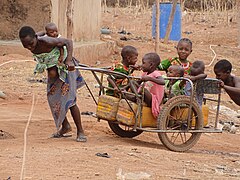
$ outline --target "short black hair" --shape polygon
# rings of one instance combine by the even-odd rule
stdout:
[[[157,65],[158,67],[161,61],[160,57],[157,53],[151,52],[153,53],[149,53],[145,54],[143,58],[151,61],[156,67],[157,69]]]
[[[127,56],[129,56],[133,54],[133,53],[137,53],[137,49],[135,47],[131,46],[127,45],[129,46],[124,46],[121,52],[121,55],[123,59],[127,58]]]
[[[46,23],[45,29],[47,32],[47,29],[51,29],[52,27],[56,28],[55,27],[57,28],[56,24],[52,22],[51,22],[47,24]]]
[[[200,60],[197,60],[193,62],[192,67],[195,68],[199,68],[203,70],[203,73],[205,69],[205,65],[204,62]]]
[[[183,38],[179,40],[178,44],[182,42],[184,42],[188,43],[191,47],[192,49],[192,41],[190,39],[186,38]]]
[[[20,38],[24,38],[28,36],[29,36],[33,38],[36,36],[36,33],[32,27],[28,26],[24,26],[20,29],[19,34],[19,38],[22,39]]]
[[[231,72],[232,68],[232,64],[227,60],[226,59],[222,59],[220,60],[215,64],[214,69],[221,70],[219,71],[226,72]]]

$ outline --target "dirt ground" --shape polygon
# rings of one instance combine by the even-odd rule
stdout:
[[[235,135],[226,131],[219,134],[210,133],[202,135],[198,143],[190,151],[179,153],[170,151],[161,144],[157,134],[145,132],[133,139],[121,138],[114,134],[105,121],[97,122],[96,118],[88,115],[82,115],[82,122],[88,139],[86,143],[75,143],[76,130],[70,115],[68,114],[73,130],[72,137],[57,139],[50,138],[51,133],[55,132],[55,126],[46,99],[46,84],[43,82],[45,75],[40,75],[33,77],[32,73],[35,63],[23,61],[31,59],[31,55],[25,49],[18,47],[10,49],[6,46],[0,46],[0,64],[13,60],[13,62],[0,66],[0,89],[6,93],[6,99],[0,99],[0,179],[19,179],[23,171],[24,179],[128,179],[240,179],[240,153],[239,128]],[[207,65],[206,70],[208,77],[214,77],[212,69],[217,59],[228,58],[233,64],[233,73],[240,77],[239,64],[240,50],[237,46],[237,24],[233,22],[227,25],[204,21],[199,17],[194,20],[190,17],[183,19],[182,27],[183,37],[189,37],[193,42],[193,51],[189,58],[193,61],[200,58]],[[135,15],[127,8],[114,13],[110,8],[107,13],[102,14],[102,27],[109,27],[112,32],[109,36],[103,35],[102,39],[106,41],[116,41],[116,53],[107,59],[98,60],[99,67],[110,66],[115,59],[119,59],[119,49],[124,45],[132,45],[138,48],[139,54],[139,63],[144,53],[154,51],[154,43],[151,39],[151,11]],[[220,115],[220,120],[226,122],[233,121],[236,125],[240,124],[238,119],[239,107],[233,103],[223,91]],[[95,112],[96,107],[85,86],[78,93],[78,104],[82,112]],[[175,46],[177,42],[171,42],[167,44],[160,44],[160,55],[162,59],[176,55]],[[97,96],[96,83],[90,72],[82,73],[95,96]],[[210,127],[214,124],[213,115],[216,111],[214,104],[210,104]],[[118,40],[122,35],[118,33],[123,28],[132,35],[125,35],[128,40],[124,41]],[[96,156],[96,153],[107,153],[110,158]],[[26,151],[24,151],[24,133],[27,129],[26,144]],[[213,60],[214,54],[211,47],[217,55]],[[95,62],[89,62],[89,66],[95,64]]]

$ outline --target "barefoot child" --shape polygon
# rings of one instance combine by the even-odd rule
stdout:
[[[167,72],[169,67],[172,65],[180,65],[184,68],[185,72],[185,74],[189,74],[191,65],[191,62],[187,59],[190,54],[191,54],[192,50],[192,41],[187,38],[183,38],[181,39],[180,39],[177,45],[176,50],[177,48],[178,57],[176,57],[168,59],[161,61],[160,65],[158,67],[159,70],[163,70]]]
[[[85,142],[87,140],[82,127],[80,113],[79,109],[76,103],[76,92],[77,88],[81,87],[84,83],[83,79],[80,74],[79,71],[75,70],[74,65],[72,54],[73,50],[73,46],[72,41],[64,38],[54,38],[46,36],[38,37],[32,27],[25,26],[20,29],[19,33],[19,37],[24,48],[30,50],[34,55],[41,63],[45,64],[47,69],[53,67],[52,64],[56,64],[60,54],[59,49],[66,45],[66,52],[65,56],[66,58],[64,62],[69,68],[63,70],[64,74],[59,74],[58,76],[52,77],[48,76],[47,95],[50,108],[58,131],[55,135],[55,137],[62,137],[67,132],[71,131],[70,125],[66,118],[66,114],[69,108],[77,129],[77,135],[76,142]]]
[[[222,80],[221,87],[224,88],[227,93],[230,97],[236,104],[240,106],[240,78],[235,76],[231,74],[232,66],[232,65],[228,60],[224,59],[222,59],[215,64],[214,69],[214,73],[216,74],[216,78]]]
[[[137,69],[137,67],[135,66],[138,59],[138,53],[136,48],[132,46],[124,46],[121,52],[121,55],[122,59],[121,63],[116,63],[112,69],[113,71],[122,73],[126,75],[128,75],[132,74],[135,69]],[[115,76],[110,76],[107,78],[109,85],[109,87],[114,88],[114,91],[108,89],[106,92],[107,95],[114,96],[118,96],[119,87],[120,88],[126,88],[128,81],[127,83],[127,79],[120,77],[113,75]]]
[[[151,107],[153,116],[156,118],[158,117],[160,110],[160,105],[163,99],[164,93],[164,85],[165,83],[163,78],[161,74],[157,69],[160,63],[160,57],[155,53],[147,53],[149,54],[145,54],[142,60],[142,66],[141,66],[143,73],[141,77],[141,82],[144,83],[144,89],[142,89],[142,84],[139,89],[139,92],[144,91],[144,102],[148,105],[146,106]]]

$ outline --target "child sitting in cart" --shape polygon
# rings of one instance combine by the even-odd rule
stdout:
[[[171,97],[179,95],[183,95],[184,93],[184,81],[180,80],[165,80],[165,93],[166,97]],[[172,65],[168,68],[167,77],[183,77],[184,75],[184,68],[182,66],[178,65]]]
[[[155,53],[147,53],[149,54],[145,54],[142,60],[142,64],[141,66],[143,73],[141,77],[140,84],[141,82],[139,89],[138,88],[139,93],[144,93],[144,102],[148,105],[146,106],[151,107],[153,116],[156,118],[158,117],[160,110],[160,105],[162,102],[164,94],[164,85],[165,83],[160,71],[156,70],[159,65],[161,61],[159,55]]]
[[[203,61],[197,60],[198,61],[194,61],[190,69],[190,74],[184,77],[191,79],[190,80],[193,82],[194,86],[194,92],[195,90],[196,92],[195,97],[196,95],[196,99],[200,107],[202,106],[203,98],[203,93],[199,91],[197,91],[196,90],[196,85],[197,81],[204,79],[207,77],[207,74],[204,73],[205,67],[205,65]],[[191,94],[191,86],[189,82],[187,81],[186,83],[184,93],[185,91],[185,95],[190,96]]]
[[[173,65],[181,65],[184,69],[185,74],[189,74],[190,72],[190,68],[192,64],[187,58],[191,54],[192,50],[192,43],[190,39],[186,38],[181,38],[178,43],[176,48],[177,50],[178,57],[169,58],[165,60],[161,61],[161,62],[158,67],[159,70],[162,70],[167,72],[170,66]]]
[[[136,48],[132,46],[124,46],[121,52],[122,61],[119,63],[120,62],[115,63],[114,67],[112,67],[112,69],[113,71],[122,73],[126,75],[130,75],[134,72],[133,71],[137,69],[136,63],[138,59],[138,52]],[[107,78],[109,85],[108,83],[108,87],[110,87],[114,89],[115,90],[110,90],[109,88],[106,92],[107,95],[119,97],[119,93],[118,95],[119,90],[126,88],[128,83],[126,79],[120,76],[115,75],[111,75]]]

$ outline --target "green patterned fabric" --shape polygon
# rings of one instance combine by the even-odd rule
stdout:
[[[184,87],[180,87],[181,80],[177,80],[173,85],[170,85],[170,80],[165,80],[165,87],[168,92],[170,90],[170,86],[171,86],[171,90],[170,94],[175,95],[173,96],[182,95],[184,94]]]
[[[64,83],[64,81],[66,78],[68,71],[65,66],[60,66],[58,63],[58,59],[60,55],[60,51],[58,47],[55,47],[52,51],[48,53],[34,54],[33,56],[34,58],[37,62],[37,64],[35,68],[34,73],[43,73],[45,70],[54,66],[56,66],[58,70],[59,77]],[[64,47],[64,54],[63,61],[66,59],[67,55],[67,50],[65,46]]]
[[[123,74],[128,75],[132,74],[133,70],[132,68],[129,68],[125,66],[121,63],[117,63],[113,66],[115,67],[112,67],[112,71],[123,73]],[[117,86],[121,88],[122,87],[128,83],[127,79],[123,78],[115,77],[113,76],[114,79]],[[106,92],[107,95],[114,96],[114,91],[109,89]],[[111,84],[108,84],[108,88],[109,87],[113,88]]]
[[[190,68],[192,64],[191,62],[187,61],[187,64],[183,64],[179,59],[178,57],[173,57],[175,58],[169,58],[161,61],[160,66],[159,64],[158,69],[162,71],[166,71],[167,73],[168,68],[172,65],[180,65],[184,68],[185,74],[189,74],[190,72]]]

